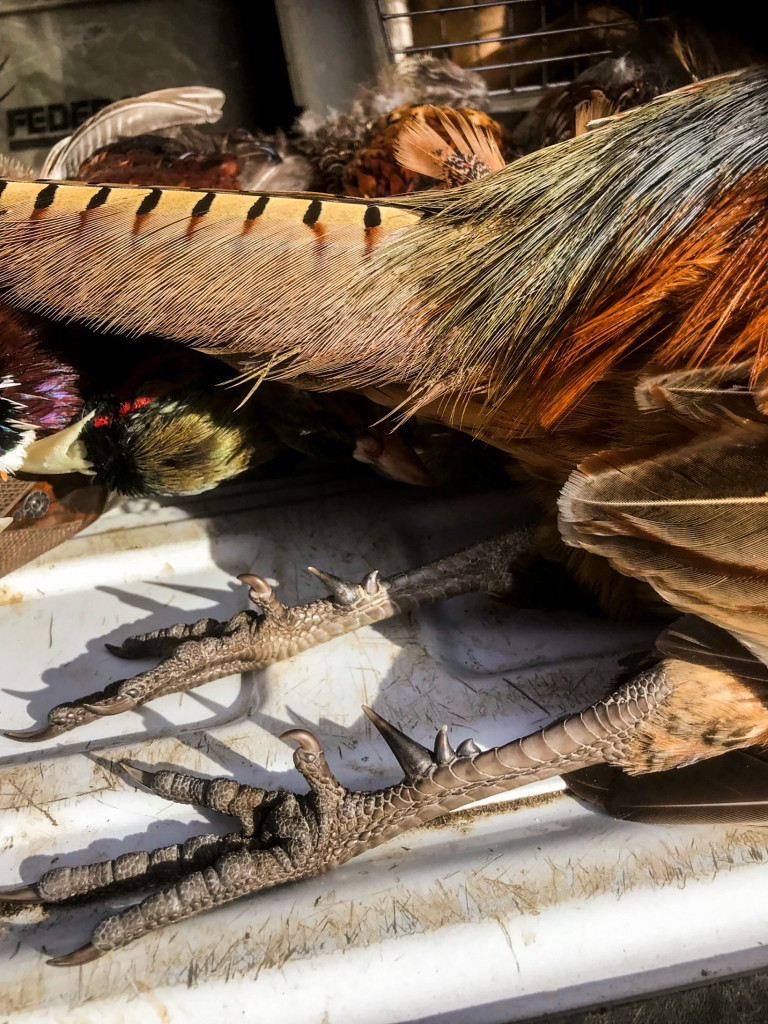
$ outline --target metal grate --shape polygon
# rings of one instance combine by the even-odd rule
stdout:
[[[446,56],[462,66],[478,70],[486,80],[490,95],[498,99],[494,106],[520,107],[532,104],[541,90],[570,82],[589,65],[609,55],[628,50],[641,22],[663,21],[658,0],[631,0],[620,8],[608,3],[573,0],[507,0],[503,2],[450,0],[376,0],[391,55],[396,61],[409,54],[429,53]]]

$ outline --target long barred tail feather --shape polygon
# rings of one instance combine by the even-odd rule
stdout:
[[[356,361],[354,330],[362,331],[362,344],[395,362],[404,337],[395,337],[394,351],[386,351],[386,333],[371,324],[366,330],[347,301],[351,283],[378,247],[419,222],[422,214],[371,202],[339,199],[310,194],[255,194],[144,187],[31,182],[0,183],[0,277],[12,302],[50,314],[77,318],[95,326],[137,334],[153,334],[193,344],[251,373],[267,362],[273,367],[290,360],[290,374],[328,374]]]

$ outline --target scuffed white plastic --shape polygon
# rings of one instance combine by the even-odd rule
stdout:
[[[763,965],[768,899],[768,833],[732,827],[661,828],[614,822],[578,805],[555,779],[403,836],[327,875],[245,900],[157,933],[81,969],[53,969],[43,960],[81,945],[107,904],[24,911],[0,922],[0,1014],[3,1020],[77,1024],[160,1021],[175,1024],[209,1016],[287,1024],[385,1024],[409,1020],[503,1022],[599,1003]],[[0,738],[0,886],[33,881],[52,864],[74,864],[175,842],[197,832],[229,830],[226,818],[153,798],[109,766],[124,756],[148,767],[169,765],[267,786],[302,786],[288,748],[275,735],[297,725],[315,730],[339,779],[350,786],[376,788],[398,778],[395,762],[358,708],[365,702],[427,745],[444,722],[454,745],[471,734],[482,747],[509,739],[594,699],[607,689],[619,655],[649,644],[651,636],[574,613],[530,611],[474,595],[361,630],[250,677],[222,680],[92,724],[35,748]],[[144,666],[109,657],[102,643],[180,619],[229,616],[247,604],[247,589],[234,580],[238,572],[255,571],[280,584],[278,594],[287,603],[318,595],[320,584],[301,568],[310,563],[356,580],[373,567],[389,574],[490,534],[516,517],[514,491],[453,498],[357,478],[336,481],[315,478],[228,489],[175,506],[136,502],[114,509],[83,534],[0,582],[2,665],[1,727],[17,729],[43,724],[47,709]]]

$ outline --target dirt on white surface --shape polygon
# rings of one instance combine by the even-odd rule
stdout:
[[[768,833],[732,827],[661,828],[610,821],[564,795],[560,779],[478,811],[459,812],[379,848],[327,875],[241,901],[157,933],[82,968],[53,969],[44,960],[82,944],[108,903],[15,911],[0,920],[0,1020],[181,1022],[206,1013],[280,1022],[512,1021],[697,981],[703,969],[723,973],[763,966],[768,874]],[[166,802],[141,791],[113,765],[124,757],[149,767],[172,765],[209,776],[226,774],[259,786],[303,786],[279,733],[299,725],[315,731],[342,783],[372,789],[399,778],[394,760],[359,708],[364,702],[427,745],[444,723],[454,744],[471,734],[482,747],[505,741],[589,702],[607,690],[620,656],[651,644],[649,630],[622,628],[574,611],[530,611],[474,595],[361,630],[254,675],[223,680],[90,725],[35,747],[0,738],[0,886],[33,881],[51,865],[75,864],[172,843],[202,831],[229,831],[225,817]],[[1,581],[0,635],[3,653],[2,727],[20,729],[43,723],[49,708],[149,664],[115,661],[103,647],[135,632],[210,615],[226,619],[248,602],[235,574],[253,570],[277,583],[286,604],[318,596],[320,584],[302,570],[309,563],[355,579],[375,567],[387,575],[503,529],[519,514],[511,490],[449,497],[371,482],[306,478],[297,482],[242,488],[177,507],[135,503],[113,510],[82,536]]]

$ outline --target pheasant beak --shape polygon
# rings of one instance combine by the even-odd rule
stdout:
[[[396,433],[388,432],[381,428],[360,434],[353,455],[356,460],[372,464],[389,477],[403,482],[418,486],[436,486],[436,480],[413,449]]]
[[[95,475],[92,465],[85,456],[85,451],[80,435],[83,429],[93,416],[93,411],[88,416],[53,434],[32,443],[27,450],[19,472],[44,475],[48,474],[81,473],[87,475]]]

